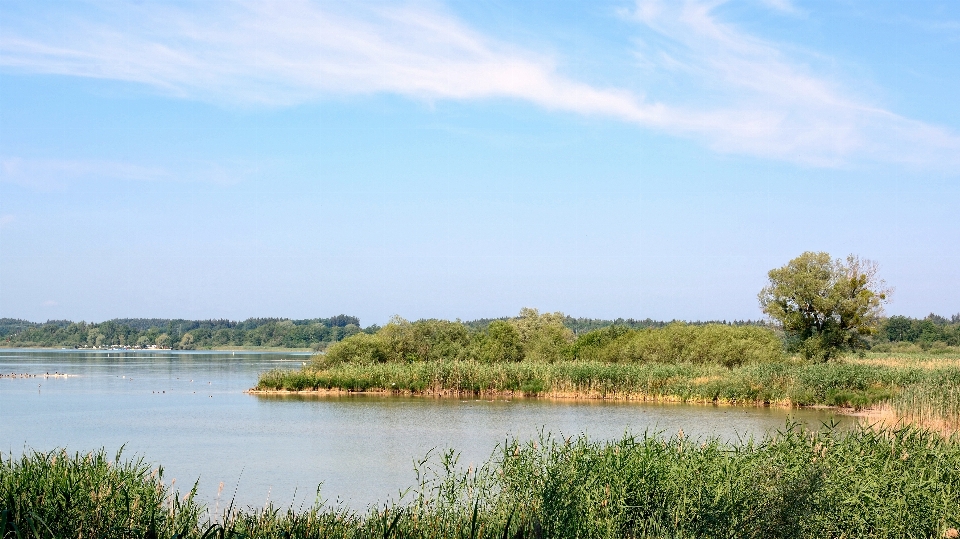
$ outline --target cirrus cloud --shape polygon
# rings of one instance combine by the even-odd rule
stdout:
[[[718,152],[756,156],[818,166],[840,166],[865,162],[893,163],[954,171],[960,167],[960,137],[948,129],[903,117],[858,97],[850,89],[791,57],[788,46],[751,36],[716,14],[723,2],[640,0],[627,16],[636,24],[642,69],[653,70],[659,77],[672,77],[700,99],[683,101],[650,88],[604,87],[564,75],[561,60],[484,35],[445,10],[414,5],[393,6],[334,3],[326,5],[296,0],[285,2],[227,1],[184,7],[161,3],[91,5],[92,9],[48,20],[10,16],[0,40],[0,66],[8,72],[43,73],[144,83],[174,97],[245,106],[281,107],[319,100],[327,96],[390,93],[421,100],[514,99],[550,110],[612,119],[699,141]],[[767,2],[779,10],[791,11],[791,2]]]

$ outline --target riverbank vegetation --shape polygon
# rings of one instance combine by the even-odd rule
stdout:
[[[925,350],[914,344],[895,344],[905,352],[866,352],[826,362],[787,353],[782,338],[774,329],[757,325],[691,324],[676,323],[639,329],[613,325],[574,336],[560,313],[544,313],[525,308],[517,318],[492,321],[480,330],[458,322],[435,320],[407,321],[397,318],[374,334],[360,333],[333,345],[300,370],[263,372],[255,391],[318,391],[385,392],[432,395],[490,395],[539,397],[629,399],[701,403],[872,408],[947,430],[960,428],[960,409],[955,398],[960,392],[960,349],[945,345]]]
[[[290,538],[495,538],[505,537],[666,538],[704,537],[807,538],[836,537],[956,537],[960,521],[960,440],[911,427],[873,430],[863,427],[842,431],[827,426],[814,432],[791,424],[767,438],[733,443],[643,434],[609,442],[554,438],[548,435],[529,442],[509,441],[484,464],[464,469],[453,450],[434,454],[416,464],[418,481],[404,498],[360,511],[319,503],[309,508],[280,508],[205,510],[192,490],[184,496],[166,483],[161,469],[153,470],[141,459],[110,461],[103,452],[71,455],[63,451],[27,454],[18,459],[6,458],[0,465],[0,533],[5,538],[175,538],[226,537]]]
[[[309,391],[382,392],[421,395],[432,395],[616,399],[719,404],[847,407],[855,410],[868,409],[889,413],[891,419],[903,418],[946,431],[960,430],[960,353],[922,361],[911,358],[876,356],[883,364],[869,364],[874,357],[847,360],[841,363],[815,364],[796,359],[773,363],[759,363],[730,368],[711,364],[676,364],[654,363],[628,364],[571,361],[486,364],[468,361],[358,364],[343,364],[328,368],[265,372],[261,374],[256,391]]]

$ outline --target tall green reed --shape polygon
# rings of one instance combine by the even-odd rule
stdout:
[[[890,406],[895,412],[897,416],[917,423],[948,432],[960,432],[960,370],[939,370],[931,373],[927,378],[916,384],[905,387],[890,401]]]
[[[122,449],[111,461],[103,450],[86,454],[69,454],[64,450],[25,454],[17,460],[10,457],[0,463],[0,499],[4,537],[96,537],[104,539],[181,534],[196,527],[202,509],[195,499],[196,490],[192,489],[182,498],[163,482],[163,468],[152,469],[142,458],[121,461]]]
[[[43,453],[5,461],[2,469],[0,529],[6,537],[178,537],[491,538],[498,537],[667,538],[721,537],[768,538],[874,537],[949,537],[960,525],[960,439],[912,427],[840,430],[828,425],[816,431],[789,424],[777,434],[730,444],[714,439],[689,439],[680,433],[668,438],[651,432],[607,442],[543,435],[532,441],[507,441],[485,464],[464,469],[455,451],[440,451],[417,462],[418,481],[407,498],[358,512],[319,504],[303,509],[228,510],[216,519],[200,518],[199,507],[191,498],[177,505],[140,461],[107,463],[96,454],[67,459],[66,466]],[[91,479],[111,476],[112,495],[105,495],[104,484]]]
[[[895,369],[883,366],[854,364],[814,364],[798,361],[752,364],[731,368],[709,364],[677,363],[610,363],[591,361],[527,362],[489,364],[469,361],[399,363],[343,364],[323,369],[306,368],[298,371],[270,371],[261,375],[256,390],[303,390],[387,391],[421,393],[507,393],[526,396],[577,396],[591,398],[622,398],[700,402],[724,402],[754,404],[776,403],[805,405],[816,404],[863,407],[887,400],[903,387],[917,383],[930,377],[933,371],[920,369]]]

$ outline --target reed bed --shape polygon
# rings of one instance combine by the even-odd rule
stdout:
[[[895,355],[871,354],[819,364],[796,358],[754,362],[732,367],[716,362],[616,362],[581,360],[528,361],[490,363],[468,360],[389,362],[328,362],[322,355],[298,371],[273,371],[262,373],[252,392],[373,392],[420,395],[467,395],[601,399],[794,406],[829,406],[885,413],[891,421],[905,420],[946,432],[960,432],[960,355],[907,353]]]
[[[504,537],[659,538],[727,537],[735,538],[954,537],[960,524],[960,440],[913,427],[808,430],[790,423],[782,431],[762,439],[728,444],[715,439],[693,440],[680,435],[665,437],[650,433],[607,442],[541,436],[538,440],[506,442],[479,468],[461,466],[453,450],[429,456],[417,464],[418,481],[408,499],[358,511],[318,504],[302,510],[286,509],[239,510],[231,508],[213,520],[189,494],[179,503],[180,494],[163,486],[161,474],[150,474],[141,460],[108,462],[101,453],[68,457],[63,452],[30,454],[17,460],[7,459],[0,467],[0,528],[3,538],[96,537],[153,538],[246,537],[279,538],[500,538]]]
[[[27,537],[35,538],[94,537],[105,539],[136,537],[154,537],[162,531],[171,537],[183,534],[195,528],[202,508],[195,502],[195,489],[181,497],[163,482],[163,468],[153,469],[141,458],[122,460],[121,450],[112,461],[104,451],[70,455],[64,449],[47,453],[34,452],[15,460],[9,457],[0,464],[0,525],[3,539]]]
[[[960,369],[937,372],[920,383],[906,387],[890,401],[889,406],[898,417],[945,432],[960,432]]]
[[[526,362],[489,364],[466,361],[367,364],[342,364],[323,369],[306,368],[296,371],[269,371],[260,376],[255,391],[383,391],[418,394],[503,394],[534,397],[538,396],[680,401],[685,402],[723,402],[747,404],[823,405],[864,407],[889,399],[903,387],[913,385],[946,371],[915,368],[892,368],[880,365],[846,363],[816,364],[796,360],[771,363],[760,363],[731,368],[711,364],[615,363],[576,361],[545,363]]]

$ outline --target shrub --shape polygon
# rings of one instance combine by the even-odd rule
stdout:
[[[486,330],[478,332],[474,336],[469,355],[482,363],[514,362],[521,361],[524,357],[524,350],[519,333],[514,324],[499,319],[490,323]]]
[[[559,312],[541,314],[535,309],[523,308],[519,317],[511,321],[518,333],[523,347],[525,359],[529,360],[550,362],[562,359],[566,354],[574,339],[573,332],[563,324],[565,315]]]
[[[750,326],[730,326],[719,324],[696,326],[680,323],[673,323],[662,329],[642,329],[636,330],[616,326],[595,331],[581,336],[573,346],[573,353],[577,359],[607,362],[656,362],[673,363],[686,362],[702,364],[713,363],[729,367],[752,363],[780,360],[783,355],[781,342],[773,332],[765,328]]]
[[[344,363],[372,364],[387,361],[389,357],[388,351],[382,342],[382,338],[377,334],[372,335],[364,333],[358,333],[330,346],[325,353],[314,356],[314,364],[319,367],[324,367]]]

